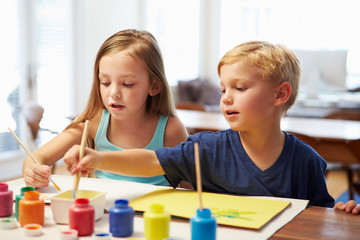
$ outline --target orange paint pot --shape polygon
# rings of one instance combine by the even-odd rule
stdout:
[[[39,196],[39,192],[35,191],[28,191],[24,193],[24,198],[19,201],[19,222],[21,226],[23,226],[29,224],[36,224],[43,225],[44,223],[44,215],[45,205],[44,200],[40,200]]]

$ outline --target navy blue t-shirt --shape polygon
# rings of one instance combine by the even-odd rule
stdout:
[[[242,146],[238,132],[229,129],[224,131],[214,132],[202,132],[189,136],[186,142],[180,144],[173,148],[160,148],[155,151],[160,162],[166,174],[168,180],[173,187],[177,186],[181,180],[189,181],[196,189],[196,178],[194,158],[194,143],[198,141],[201,164],[201,168],[203,191],[210,192],[240,195],[286,197],[290,198],[305,199],[309,200],[309,205],[314,205],[328,207],[333,207],[334,203],[334,199],[328,193],[325,180],[326,162],[319,154],[308,145],[291,134],[285,133],[285,141],[283,149],[279,157],[273,165],[267,169],[263,171],[257,167],[247,154]]]

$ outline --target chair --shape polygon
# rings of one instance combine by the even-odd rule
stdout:
[[[332,140],[331,139],[327,140],[321,139],[321,140],[301,134],[293,133],[295,136],[308,144],[316,151],[328,162],[328,166],[327,171],[345,171],[347,175],[348,187],[349,199],[354,199],[354,188],[359,195],[360,193],[360,181],[357,182],[355,187],[353,172],[356,171],[360,180],[360,140],[356,140],[347,142]]]

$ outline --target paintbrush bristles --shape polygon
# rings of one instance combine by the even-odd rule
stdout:
[[[89,121],[87,120],[86,119],[85,123],[82,137],[81,142],[79,156],[79,162],[81,161],[84,155],[84,154],[86,143],[87,138],[88,134],[88,125]],[[72,198],[75,198],[76,191],[77,191],[80,179],[80,172],[77,172],[74,177],[73,190],[73,194]]]
[[[202,195],[202,191],[201,174],[200,160],[199,151],[199,147],[198,143],[194,143],[195,161],[196,173],[197,189],[199,197],[199,205],[200,210],[203,210]]]

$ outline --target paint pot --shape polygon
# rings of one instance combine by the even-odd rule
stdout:
[[[166,211],[165,210],[164,205],[160,204],[152,204],[149,210],[144,213],[144,236],[146,240],[161,240],[169,237],[170,219],[170,214]]]
[[[24,230],[24,234],[27,236],[38,236],[43,234],[42,230],[42,226],[39,224],[26,224],[26,226],[25,224],[23,228]]]
[[[90,235],[94,232],[95,218],[95,210],[93,206],[89,204],[89,199],[85,198],[80,198],[75,200],[73,205],[70,207],[69,212],[69,225],[70,229],[74,229],[78,231],[78,236],[86,236]]]
[[[0,229],[11,229],[16,228],[17,223],[17,219],[14,217],[10,217],[8,218],[1,218],[0,221]]]
[[[205,209],[197,209],[196,214],[190,219],[191,227],[191,239],[194,240],[215,240],[216,238],[216,229],[217,225],[216,222],[216,218],[211,215],[211,210],[207,208],[203,208]]]
[[[0,183],[0,217],[7,217],[11,215],[12,214],[13,206],[13,191],[8,189],[8,184],[6,183]]]
[[[28,191],[24,193],[24,198],[19,200],[19,222],[21,226],[23,226],[27,224],[35,224],[43,225],[44,223],[44,215],[45,205],[44,200],[39,199],[39,192],[35,191]]]
[[[56,223],[65,224],[69,224],[69,208],[73,205],[75,201],[72,197],[72,190],[62,192],[51,197],[51,206],[52,214],[53,218]],[[89,204],[95,208],[95,220],[100,219],[104,214],[104,210],[106,202],[106,192],[101,192],[86,190],[82,190],[78,189],[76,193],[76,199],[83,198],[89,199]]]
[[[20,199],[23,199],[24,197],[24,193],[28,191],[34,191],[35,189],[34,187],[28,186],[29,187],[25,187],[21,188],[20,195],[16,195],[15,202],[15,216],[18,221],[19,219],[19,203]]]
[[[74,229],[70,229],[68,230],[62,231],[61,230],[59,239],[62,240],[74,240],[78,239],[78,231]]]
[[[112,235],[111,233],[101,232],[95,232],[97,233],[93,233],[92,238],[92,239],[97,240],[110,240],[112,239]]]
[[[115,205],[114,206],[110,208],[109,213],[110,231],[114,237],[124,237],[131,236],[133,233],[134,210],[134,209],[128,205],[129,201],[124,199],[120,199],[115,201]]]

